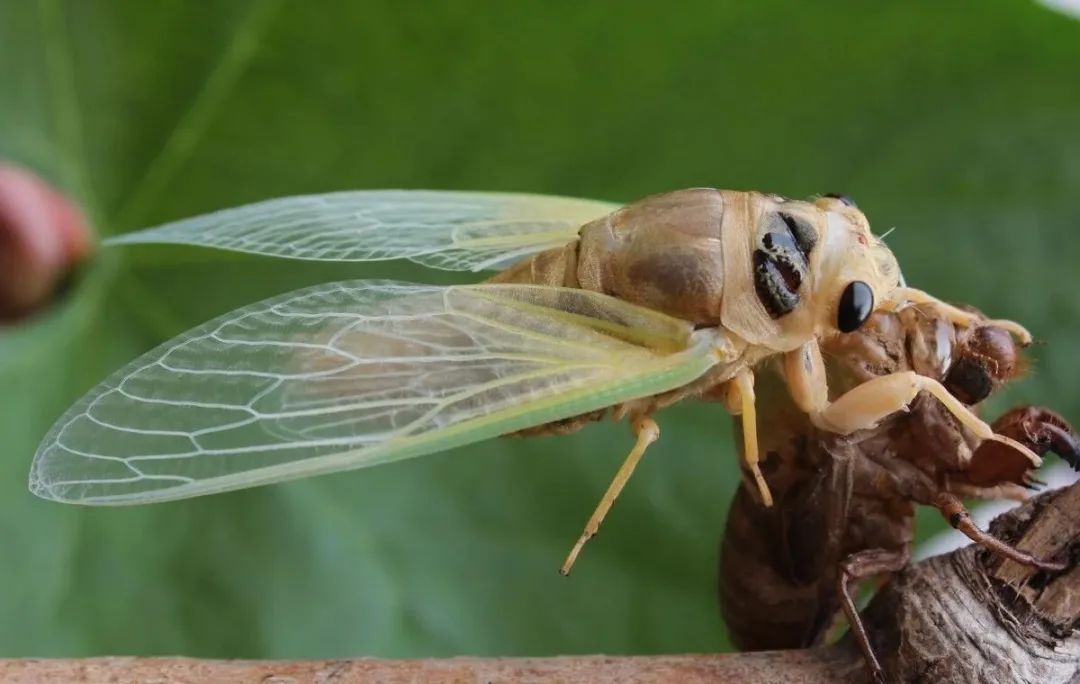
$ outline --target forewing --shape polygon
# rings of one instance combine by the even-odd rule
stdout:
[[[507,285],[440,287],[371,281],[356,281],[317,286],[243,308],[192,330],[146,354],[91,391],[59,420],[36,453],[29,486],[39,496],[62,501],[99,504],[142,503],[187,497],[333,471],[364,467],[439,451],[674,388],[693,380],[715,363],[715,354],[694,335],[689,324],[600,294],[560,288]]]
[[[216,212],[114,237],[107,244],[163,243],[197,245],[287,258],[336,261],[372,261],[404,258],[440,269],[478,271],[504,267],[530,254],[572,241],[583,224],[614,211],[619,205],[589,200],[527,194],[402,190],[344,192],[280,198]]]

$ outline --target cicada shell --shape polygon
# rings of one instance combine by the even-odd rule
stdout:
[[[874,657],[860,630],[848,590],[861,580],[899,570],[909,558],[914,538],[915,505],[936,506],[952,524],[998,552],[1010,553],[973,526],[957,497],[1022,498],[1033,484],[1032,473],[1038,464],[1015,451],[979,440],[930,397],[919,397],[907,413],[893,415],[873,428],[842,437],[815,428],[792,403],[777,376],[762,373],[758,382],[759,419],[769,426],[762,439],[763,465],[777,499],[774,509],[757,506],[756,491],[743,487],[732,502],[722,542],[719,582],[720,603],[732,642],[749,650],[797,648],[820,644],[843,609],[849,616],[871,663]],[[968,404],[976,404],[1022,373],[1025,364],[1017,344],[1006,331],[987,322],[960,329],[929,306],[913,306],[894,313],[876,313],[860,331],[835,337],[824,345],[834,388],[853,387],[883,375],[909,369],[940,380],[953,395]],[[1075,466],[1080,464],[1077,435],[1063,418],[1045,408],[1021,407],[1005,413],[993,426],[1040,454],[1053,450]]]

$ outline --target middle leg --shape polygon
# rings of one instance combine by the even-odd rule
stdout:
[[[773,503],[771,492],[760,469],[760,455],[758,439],[756,409],[756,397],[754,387],[754,374],[750,369],[743,369],[730,381],[728,403],[730,411],[740,416],[743,436],[743,460],[756,485],[762,502],[765,507],[771,507]]]

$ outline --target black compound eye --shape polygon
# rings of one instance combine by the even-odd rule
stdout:
[[[846,333],[856,331],[869,318],[874,308],[874,297],[873,292],[869,285],[862,281],[853,281],[845,288],[840,299],[837,316],[837,328],[842,332]]]
[[[854,208],[857,208],[857,205],[852,198],[846,195],[839,193],[826,193],[824,197],[834,198],[842,202],[846,206]]]

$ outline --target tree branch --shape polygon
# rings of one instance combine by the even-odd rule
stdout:
[[[127,682],[214,683],[314,684],[407,683],[585,681],[606,684],[634,682],[684,682],[688,684],[766,682],[793,684],[823,684],[848,681],[851,659],[835,657],[831,650],[769,652],[741,654],[628,657],[591,656],[543,658],[455,658],[439,660],[397,660],[360,659],[333,661],[220,661],[177,658],[101,658],[81,660],[22,660],[0,661],[0,680],[13,684],[47,683],[98,684]]]
[[[1074,631],[1080,618],[1080,557],[1076,543],[1080,536],[1080,484],[1043,495],[993,521],[990,533],[1040,558],[1067,562],[1067,570],[1053,574],[1005,560],[973,545],[949,554],[935,557],[907,568],[876,597],[863,615],[877,654],[894,681],[961,682],[1025,682],[1050,684],[1074,681],[1080,671],[1080,636]]]
[[[891,680],[905,682],[1036,682],[1048,684],[1071,682],[1080,675],[1080,638],[1075,629],[1080,619],[1080,483],[1062,491],[1048,493],[997,519],[991,529],[994,534],[1040,557],[1068,562],[1065,572],[1050,574],[1001,560],[973,546],[910,566],[880,592],[863,615],[875,647]],[[128,682],[166,682],[182,684],[199,682],[338,683],[581,681],[604,683],[648,682],[802,684],[860,684],[869,680],[860,655],[847,639],[829,647],[799,651],[641,657],[459,658],[439,660],[223,661],[176,658],[98,658],[71,660],[0,659],[0,681],[16,684],[59,682],[98,684]]]

